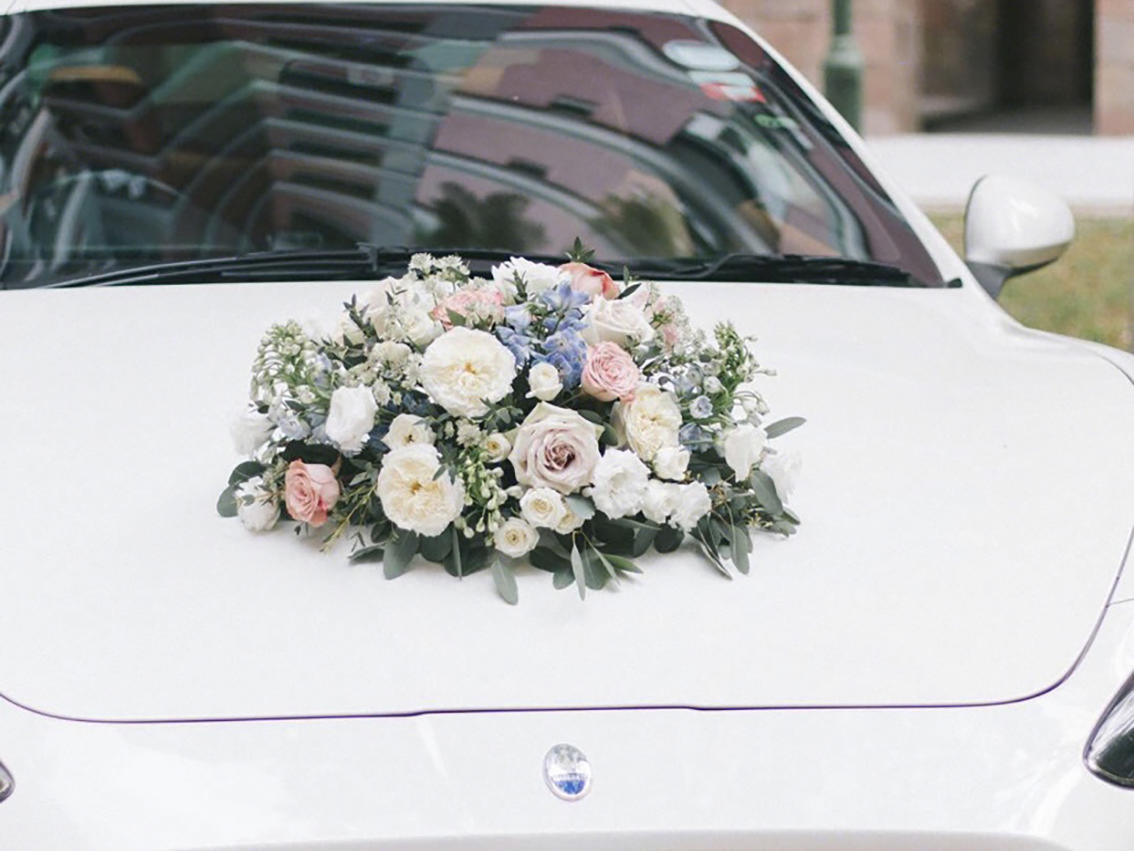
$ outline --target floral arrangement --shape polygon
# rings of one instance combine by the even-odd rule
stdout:
[[[500,596],[517,603],[516,568],[524,563],[552,574],[555,588],[599,589],[641,570],[635,561],[649,550],[670,553],[689,537],[721,574],[748,573],[751,527],[789,536],[800,521],[784,504],[796,460],[771,448],[768,441],[804,422],[797,417],[765,425],[767,406],[751,382],[762,372],[749,343],[728,323],[718,324],[710,335],[691,327],[680,300],[650,283],[616,280],[586,263],[591,257],[578,242],[569,262],[557,267],[514,258],[491,269],[491,279],[473,276],[461,258],[415,254],[404,277],[385,279],[347,303],[333,333],[315,336],[293,321],[271,326],[258,347],[248,408],[233,427],[239,450],[249,459],[236,466],[217,505],[222,516],[238,516],[247,529],[263,533],[287,518],[300,530],[326,529],[325,547],[348,535],[354,542],[352,561],[382,560],[387,578],[400,576],[418,555],[459,577],[489,568]]]

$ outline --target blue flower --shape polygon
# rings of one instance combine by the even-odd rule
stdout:
[[[548,362],[555,366],[565,389],[573,389],[579,385],[586,357],[586,343],[574,328],[566,328],[558,331],[547,338],[543,344],[545,354],[541,357],[537,358],[537,362]]]
[[[500,341],[512,354],[518,367],[524,366],[532,356],[532,341],[530,337],[507,326],[498,326],[495,330],[496,335]]]
[[[682,446],[693,451],[696,451],[703,448],[707,443],[711,442],[704,430],[694,423],[689,423],[681,427],[679,434],[679,440]]]
[[[573,308],[579,308],[590,302],[590,295],[573,290],[569,282],[564,282],[553,288],[547,290],[540,294],[538,299],[552,311],[558,313],[565,313]]]
[[[702,420],[708,419],[713,413],[713,405],[711,400],[706,396],[702,395],[693,400],[690,406],[690,413],[695,419]]]
[[[505,321],[508,326],[518,332],[523,333],[527,333],[532,321],[532,316],[528,309],[525,305],[516,305],[505,308]]]

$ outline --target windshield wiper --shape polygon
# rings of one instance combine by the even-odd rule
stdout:
[[[895,287],[924,287],[923,283],[901,268],[883,263],[834,257],[787,254],[783,255],[762,255],[742,253],[732,253],[721,257],[702,261],[683,259],[660,259],[646,258],[627,262],[631,270],[638,277],[671,280],[754,281],[770,283],[805,283]]]

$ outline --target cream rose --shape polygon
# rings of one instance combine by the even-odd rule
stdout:
[[[655,332],[642,309],[627,299],[608,300],[604,299],[595,299],[587,309],[585,317],[587,324],[582,333],[583,338],[589,343],[593,345],[603,342],[612,342],[626,348],[637,342],[647,342],[653,338]]]
[[[334,472],[329,466],[318,464],[307,464],[297,459],[291,462],[285,474],[285,505],[290,516],[296,521],[306,523],[313,527],[323,526],[340,495],[340,488]]]
[[[483,331],[457,327],[443,334],[425,350],[421,371],[421,384],[433,400],[451,414],[466,417],[479,417],[488,413],[490,405],[501,400],[511,391],[515,373],[515,361],[511,353],[492,335]]]
[[[539,544],[539,534],[530,524],[519,518],[514,517],[505,521],[494,533],[494,546],[501,554],[514,558],[523,557]]]
[[[554,529],[563,521],[568,511],[565,501],[558,491],[546,487],[529,489],[520,499],[521,514],[525,520],[533,526]]]
[[[528,380],[531,391],[526,395],[530,398],[536,398],[543,401],[551,401],[562,391],[562,382],[557,369],[550,363],[545,361],[536,364],[529,370]]]
[[[402,413],[396,416],[393,420],[383,441],[390,450],[403,448],[410,445],[418,444],[433,445],[435,440],[435,435],[423,418],[415,415]]]
[[[484,443],[484,449],[488,456],[488,460],[493,463],[499,463],[506,459],[511,449],[511,443],[505,435],[498,432],[494,432],[486,437]]]
[[[375,488],[386,517],[399,528],[428,536],[438,536],[459,516],[464,504],[463,488],[451,479],[448,473],[436,476],[440,463],[438,452],[430,445],[414,444],[389,452],[384,458]]]
[[[653,462],[659,451],[667,447],[677,447],[679,443],[678,436],[682,421],[680,409],[676,398],[672,393],[652,384],[642,384],[635,391],[633,401],[616,403],[612,415],[614,429],[645,462]]]
[[[573,493],[590,484],[595,466],[600,456],[598,438],[601,434],[601,427],[591,423],[574,411],[541,402],[525,419],[515,434],[512,451],[509,457],[519,483],[531,487],[549,487],[563,494]]]
[[[584,393],[602,401],[612,401],[620,398],[628,401],[632,397],[641,377],[640,371],[630,354],[617,344],[612,342],[603,342],[589,348],[586,361],[581,378],[581,388]]]
[[[371,389],[364,386],[356,387],[340,387],[333,392],[325,428],[326,434],[338,447],[343,453],[352,454],[359,452],[365,444],[369,433],[374,425],[374,420],[378,407]]]
[[[732,468],[738,480],[747,478],[752,468],[759,460],[767,442],[767,434],[762,428],[749,424],[744,424],[732,429],[724,436],[723,446],[726,463]]]

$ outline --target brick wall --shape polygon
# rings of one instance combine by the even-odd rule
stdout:
[[[1095,40],[1096,50],[1095,81],[1095,127],[1097,133],[1117,135],[1134,134],[1134,0],[1096,0]]]

